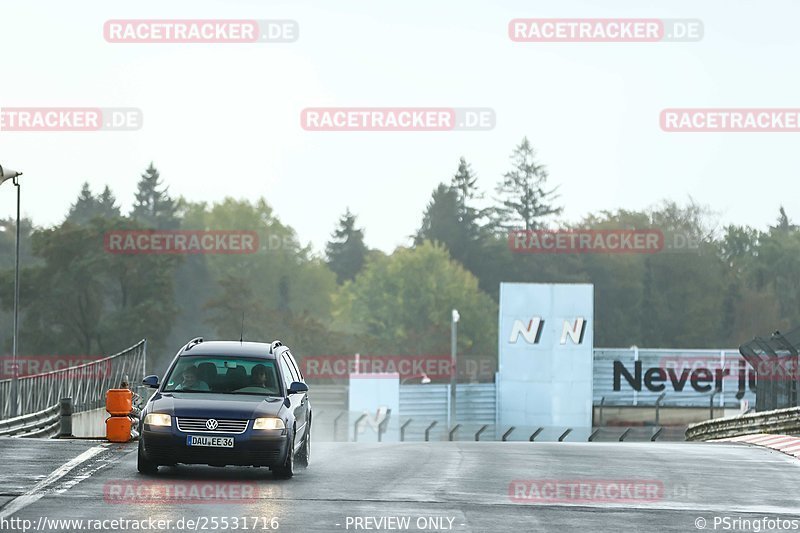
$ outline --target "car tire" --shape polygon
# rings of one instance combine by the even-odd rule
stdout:
[[[137,469],[139,473],[149,475],[156,474],[158,471],[158,465],[146,459],[144,455],[143,448],[143,444],[141,440],[139,440],[138,448],[137,461]]]
[[[297,456],[297,463],[300,467],[304,468],[308,468],[310,460],[311,449],[310,434],[310,425],[304,437],[303,445]]]
[[[295,456],[294,449],[294,437],[288,443],[288,450],[286,459],[282,465],[273,467],[272,472],[275,477],[281,479],[289,479],[293,477],[294,473]]]

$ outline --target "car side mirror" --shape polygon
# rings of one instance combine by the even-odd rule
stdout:
[[[159,387],[159,379],[157,375],[149,375],[142,380],[142,383],[147,386],[155,389]]]
[[[288,390],[289,395],[296,394],[308,392],[308,387],[305,383],[299,382],[292,382]]]

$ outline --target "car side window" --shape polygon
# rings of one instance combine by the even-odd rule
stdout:
[[[291,384],[295,380],[292,374],[288,365],[283,357],[278,358],[279,366],[281,370],[286,388],[288,389]]]
[[[304,378],[295,359],[291,353],[287,351],[286,355],[290,363],[290,367],[294,370],[299,379],[298,381],[304,382]]]
[[[291,359],[285,352],[282,357],[283,361],[287,365],[292,376],[292,381],[296,382],[300,381],[300,376],[293,364],[292,365]]]

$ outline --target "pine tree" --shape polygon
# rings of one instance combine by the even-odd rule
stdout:
[[[543,226],[542,219],[547,216],[559,214],[563,211],[563,207],[557,207],[553,202],[559,197],[556,193],[557,187],[549,190],[545,188],[549,175],[544,165],[537,163],[536,158],[536,153],[527,138],[523,138],[521,144],[515,148],[511,157],[513,169],[506,173],[496,189],[499,196],[497,200],[500,204],[495,210],[498,226],[504,230],[522,227],[527,230],[539,229]]]
[[[105,218],[116,218],[120,216],[120,208],[116,204],[116,199],[108,186],[106,185],[102,193],[96,198],[98,210],[101,216]]]
[[[363,267],[368,250],[364,242],[363,230],[356,228],[356,217],[348,208],[340,220],[337,228],[332,235],[332,240],[327,243],[326,248],[327,261],[330,268],[337,275],[337,282],[341,284],[348,280],[353,280]]]
[[[140,179],[131,216],[135,219],[154,229],[173,229],[177,227],[178,223],[176,216],[176,205],[169,195],[166,187],[161,188],[162,184],[159,173],[152,162]]]
[[[78,197],[75,203],[71,205],[69,212],[67,216],[67,221],[80,225],[88,223],[94,216],[99,216],[98,209],[98,204],[97,200],[92,193],[88,182],[84,182]]]

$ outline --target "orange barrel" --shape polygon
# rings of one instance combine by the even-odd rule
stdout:
[[[109,414],[113,416],[126,416],[132,412],[132,403],[133,393],[128,389],[109,389],[106,394],[106,409]]]
[[[127,442],[131,440],[131,430],[134,423],[132,419],[126,416],[113,416],[106,419],[106,430],[107,440],[111,442],[122,443]]]

